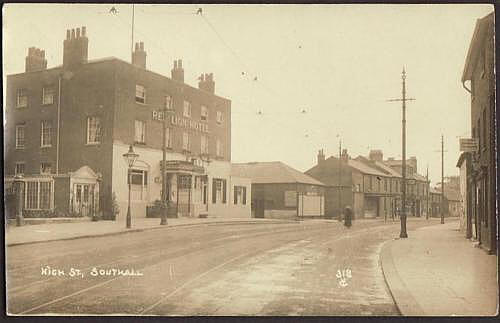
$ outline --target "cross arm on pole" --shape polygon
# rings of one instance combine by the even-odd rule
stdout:
[[[414,101],[417,99],[413,98],[407,98],[403,99],[388,99],[385,101],[389,102],[408,101]]]

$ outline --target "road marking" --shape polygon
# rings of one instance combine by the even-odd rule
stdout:
[[[80,294],[98,287],[103,286],[121,277],[119,276],[109,280],[89,287],[78,291],[73,293],[56,299],[46,303],[37,306],[30,309],[24,311],[20,313],[20,315],[28,313],[38,309],[55,303],[63,300]]]
[[[212,272],[217,270],[230,263],[250,254],[251,253],[246,253],[233,258],[223,263],[218,265],[188,281],[183,284],[167,295],[161,298],[156,302],[147,308],[141,311],[139,314],[143,314],[149,311],[161,303],[181,290],[185,287],[197,280],[211,273]]]

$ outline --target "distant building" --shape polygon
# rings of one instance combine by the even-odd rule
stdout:
[[[427,206],[429,183],[426,178],[418,173],[417,162],[417,158],[413,156],[406,161],[406,174],[407,184],[406,197],[408,214],[414,216],[420,216],[425,215]],[[396,160],[393,158],[389,158],[383,162],[401,174],[402,174],[402,160]]]
[[[252,217],[261,218],[286,218],[291,219],[311,217],[323,217],[325,214],[325,185],[311,177],[304,174],[281,162],[261,162],[239,163],[233,164],[233,173],[238,176],[251,179],[252,213]]]
[[[441,210],[443,207],[444,201],[442,200],[442,196],[441,191],[431,187],[429,191],[430,207],[430,216],[433,217],[440,217],[441,215]]]
[[[356,217],[377,217],[382,216],[393,217],[395,209],[395,202],[400,193],[400,178],[394,173],[376,168],[369,164],[366,159],[351,159],[345,149],[342,153],[341,159],[332,156],[326,159],[322,150],[318,154],[318,164],[305,172],[308,175],[322,182],[326,185],[326,205],[325,209],[327,217],[338,217],[345,206],[350,205],[353,209]]]
[[[184,83],[184,68],[181,60],[175,60],[170,78],[146,69],[146,54],[143,42],[136,43],[131,63],[115,58],[88,60],[88,40],[85,27],[68,30],[63,45],[63,65],[48,69],[44,51],[30,47],[26,61],[26,72],[7,76],[5,143],[5,182],[11,184],[14,174],[24,174],[26,185],[24,208],[26,212],[56,211],[67,214],[76,213],[84,215],[106,210],[114,194],[122,217],[126,217],[129,181],[131,186],[131,207],[133,216],[144,217],[148,206],[161,198],[162,182],[162,166],[167,170],[166,198],[169,203],[169,214],[176,216],[250,216],[250,207],[240,205],[245,199],[243,192],[250,191],[250,180],[238,178],[231,173],[231,101],[215,94],[215,83],[212,74],[201,74],[197,88]],[[128,149],[131,144],[139,155],[128,179],[127,165],[122,156]],[[168,119],[165,143],[167,148],[166,165],[162,165],[163,136],[162,125],[164,119]]]
[[[497,176],[496,161],[497,144],[496,139],[498,128],[496,124],[496,100],[495,49],[495,31],[494,14],[493,12],[477,21],[467,55],[461,80],[464,87],[471,95],[471,135],[477,146],[471,151],[472,155],[470,171],[467,175],[468,181],[468,195],[473,203],[470,217],[477,219],[476,233],[481,247],[493,254],[497,251],[497,199],[496,180]],[[470,80],[470,85],[465,84]]]

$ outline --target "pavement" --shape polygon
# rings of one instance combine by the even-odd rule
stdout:
[[[397,306],[403,316],[489,316],[498,314],[497,302],[498,298],[497,259],[496,255],[489,255],[463,236],[459,231],[459,222],[455,220],[447,220],[446,224],[441,224],[419,228],[408,232],[408,238],[391,240],[384,244],[381,251],[380,260],[386,282]]]
[[[248,218],[214,218],[168,218],[168,225],[160,225],[160,218],[132,218],[132,228],[128,229],[126,227],[125,219],[119,219],[115,221],[98,221],[94,222],[90,221],[66,223],[46,223],[34,225],[26,225],[19,227],[12,225],[6,226],[6,231],[5,242],[6,246],[11,246],[61,240],[65,240],[94,237],[145,231],[145,230],[166,229],[174,227],[185,226],[202,225],[257,224],[262,223],[264,224],[297,222],[293,220],[264,219]]]

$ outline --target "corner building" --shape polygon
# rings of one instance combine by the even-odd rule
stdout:
[[[231,100],[215,95],[215,84],[212,74],[201,74],[197,88],[184,84],[184,71],[181,60],[175,60],[170,78],[146,69],[146,54],[143,43],[137,43],[132,54],[132,64],[113,57],[89,61],[86,28],[68,31],[64,42],[63,65],[48,69],[44,51],[34,48],[29,48],[25,72],[7,76],[6,120],[4,145],[5,149],[5,183],[10,183],[14,174],[23,174],[26,182],[24,209],[28,211],[47,210],[88,214],[102,210],[105,217],[114,194],[122,217],[126,215],[128,196],[128,166],[122,155],[127,152],[130,144],[139,156],[131,171],[131,208],[133,217],[144,217],[148,206],[161,199],[162,171],[163,118],[166,118],[166,148],[167,195],[170,216],[250,216],[250,183],[249,179],[231,176]]]

